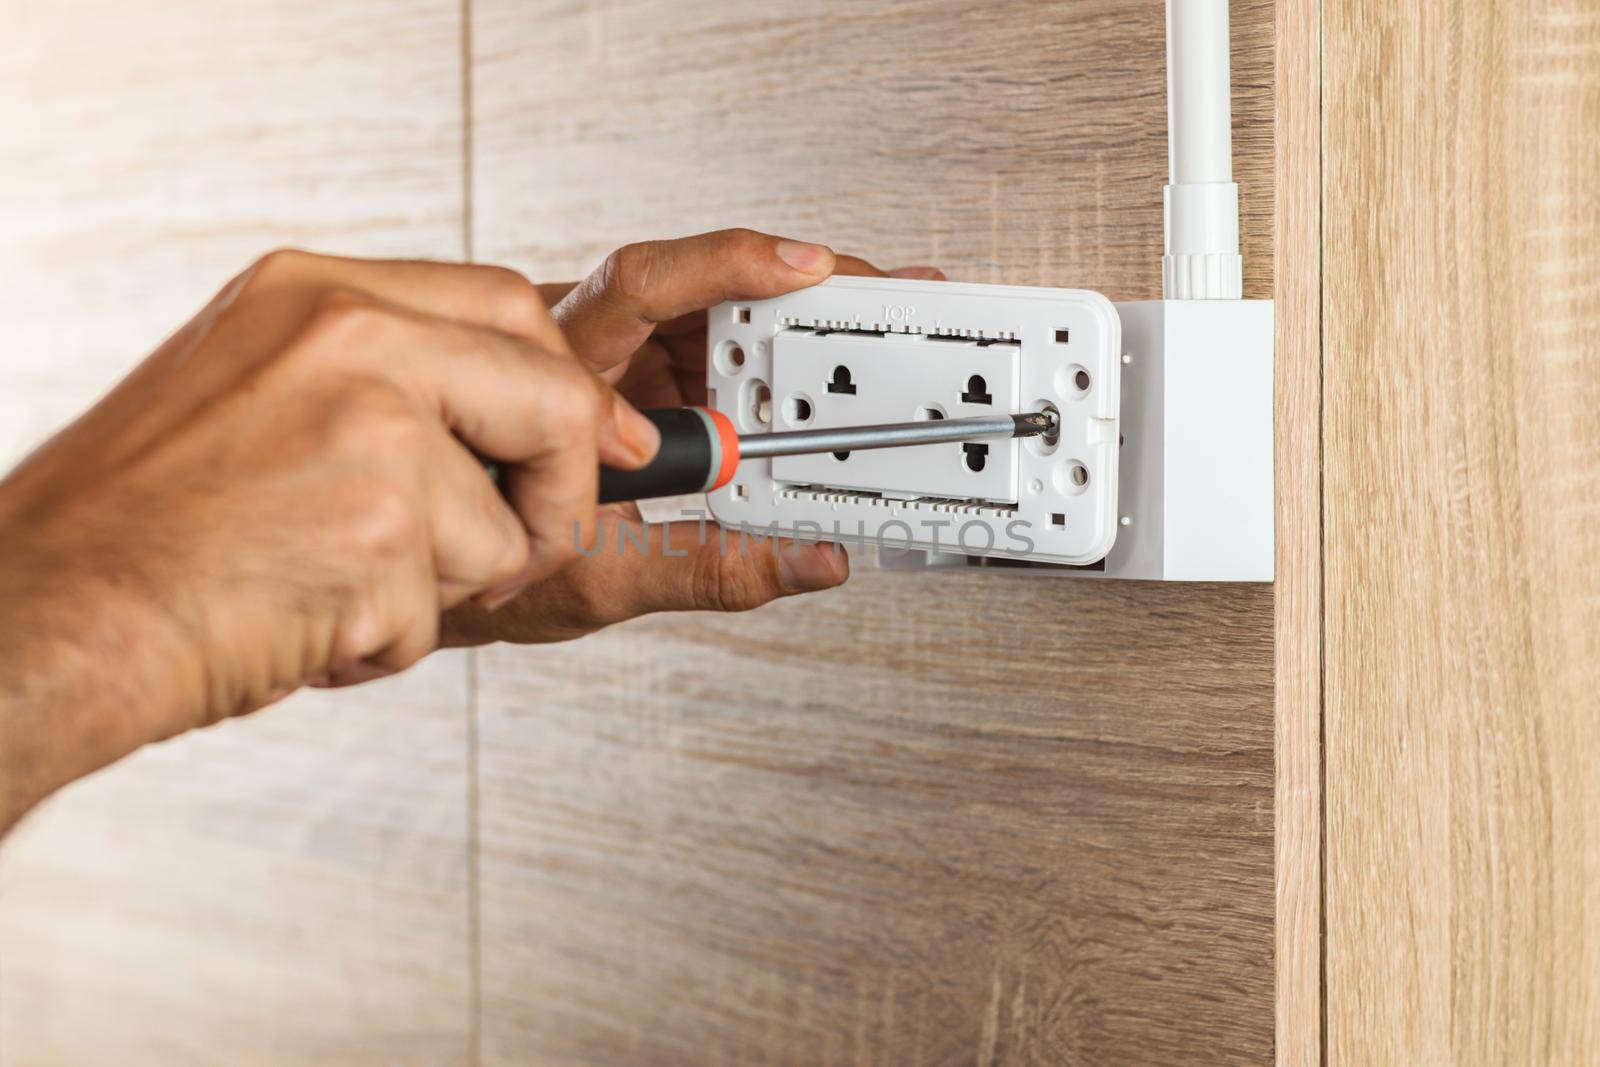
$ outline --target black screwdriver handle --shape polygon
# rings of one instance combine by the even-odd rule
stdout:
[[[601,466],[599,482],[599,503],[607,503],[708,492],[731,481],[739,461],[738,434],[725,415],[707,408],[691,407],[649,410],[642,412],[660,430],[661,446],[655,458],[642,469],[630,471]]]

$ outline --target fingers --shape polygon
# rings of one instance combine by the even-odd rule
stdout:
[[[837,256],[837,261],[834,273],[840,275],[874,277],[888,277],[923,280],[945,280],[945,273],[937,267],[929,266],[906,266],[884,271],[865,260],[857,257],[842,254]]]
[[[426,261],[362,259],[321,255],[286,248],[269,254],[257,261],[230,289],[317,291],[320,287],[335,286],[365,293],[379,301],[417,313],[504,332],[559,353],[571,353],[566,341],[550,314],[542,290],[515,271],[497,266]]]
[[[528,530],[481,462],[450,435],[440,431],[434,458],[428,467],[427,490],[433,521],[433,560],[441,608],[448,609],[475,595],[482,604],[494,605],[523,588],[532,562]]]
[[[596,371],[606,371],[629,357],[658,325],[731,299],[764,299],[816,284],[833,273],[836,257],[828,247],[789,240],[748,230],[724,230],[686,238],[629,245],[612,254],[602,266],[570,292],[555,309],[555,316],[582,362]]]
[[[441,623],[433,571],[421,561],[412,560],[410,565],[392,568],[383,583],[369,592],[362,622],[344,629],[327,672],[309,681],[314,687],[329,688],[356,685],[386,677],[409,668],[438,647]]]
[[[573,438],[591,440],[601,462],[631,469],[647,463],[659,445],[658,429],[600,379],[568,358],[494,332],[449,324],[419,324],[423,327],[402,372],[436,406],[446,426],[481,455],[512,462],[531,459],[550,451],[561,452]]]
[[[870,277],[886,277],[888,273],[878,268],[867,260],[852,255],[838,254],[834,273],[838,275]]]
[[[647,463],[660,445],[657,428],[593,374],[566,357],[556,356],[489,331],[437,326],[432,328],[428,354],[413,361],[411,372],[423,395],[437,404],[445,425],[473,451],[503,461],[501,488],[528,532],[528,556],[519,574],[495,582],[490,597],[548,574],[571,560],[593,536],[600,464],[631,469]],[[458,561],[456,577],[470,580],[480,576],[462,571]],[[460,546],[464,558],[477,558],[471,547]],[[480,472],[474,483],[486,482]]]
[[[644,553],[623,552],[612,558],[629,569],[631,580],[622,605],[630,617],[650,612],[694,610],[733,612],[750,610],[781,597],[822,590],[842,584],[849,576],[848,558],[843,548],[834,544],[751,538],[707,526],[704,539],[699,523],[683,522],[651,527],[652,551]]]
[[[413,482],[426,488],[413,513],[429,538],[419,546],[432,565],[438,592],[427,613],[436,617],[440,606],[480,592],[494,600],[567,564],[594,533],[599,464],[633,468],[647,462],[659,444],[658,430],[571,356],[555,354],[498,331],[420,315],[343,291],[329,294],[282,368],[291,377],[318,380],[320,390],[337,397],[346,446],[383,461],[404,493]],[[503,491],[513,515],[494,499],[493,486],[472,453],[501,461]],[[524,532],[520,547],[513,523]]]
[[[746,538],[711,525],[689,522],[650,526],[618,518],[610,522],[599,549],[534,587],[494,614],[464,608],[446,618],[445,642],[458,645],[503,641],[534,643],[567,640],[647,613],[685,610],[742,611],[753,609],[779,598],[831,588],[848,579],[848,558],[841,546],[770,539]]]

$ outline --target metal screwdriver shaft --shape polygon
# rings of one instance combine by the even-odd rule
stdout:
[[[969,442],[1051,434],[1057,426],[1054,417],[1044,412],[1014,415],[999,415],[875,425],[741,435],[739,439],[739,455],[744,459],[887,448],[950,442]]]
[[[730,482],[743,459],[912,446],[945,442],[968,442],[1054,434],[1060,430],[1055,413],[1006,414],[949,420],[935,419],[903,423],[739,435],[724,413],[702,408],[679,408],[643,412],[661,433],[661,445],[654,459],[640,470],[622,470],[601,466],[598,499],[604,503],[711,491]]]

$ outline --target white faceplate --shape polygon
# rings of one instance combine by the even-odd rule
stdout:
[[[900,422],[939,415],[947,418],[1056,409],[1061,419],[1060,440],[994,442],[975,456],[959,444],[854,452],[843,461],[831,455],[744,460],[731,484],[709,495],[711,511],[724,525],[831,539],[1072,564],[1097,562],[1110,550],[1117,532],[1120,321],[1112,304],[1099,294],[1080,290],[840,277],[806,290],[766,301],[724,304],[710,311],[708,381],[713,406],[730,416],[742,434],[801,428]]]
[[[919,335],[888,333],[875,337],[852,333],[784,330],[774,339],[773,388],[778,429],[827,428],[882,422],[886,406],[896,410],[892,421],[956,418],[1018,411],[1017,378],[1020,346],[1012,342],[991,343],[962,339],[932,339]],[[848,453],[779,457],[772,462],[773,478],[785,482],[867,490],[908,498],[925,496],[1013,503],[1017,496],[1017,454],[1020,441],[973,444],[969,450],[958,443]]]

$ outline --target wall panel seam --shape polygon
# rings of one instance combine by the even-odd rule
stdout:
[[[466,743],[467,938],[468,980],[467,1061],[473,1067],[482,1063],[482,950],[479,773],[479,654],[474,648],[466,653],[465,737]],[[459,49],[461,121],[461,203],[462,255],[465,262],[474,262],[473,163],[474,150],[472,0],[461,0],[459,11]]]

